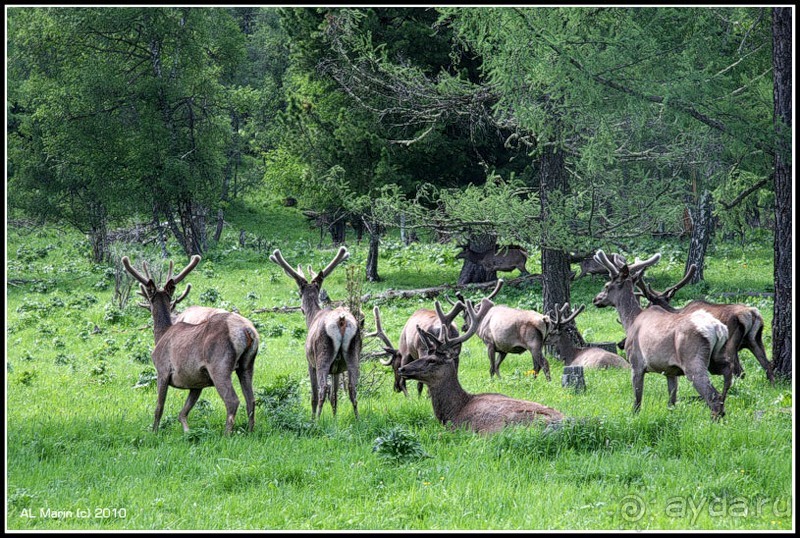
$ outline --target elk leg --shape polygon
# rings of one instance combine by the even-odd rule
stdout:
[[[493,345],[489,344],[487,347],[488,355],[490,363],[490,378],[494,376],[497,372],[495,362],[495,355],[496,351]]]
[[[357,385],[359,373],[357,369],[349,369],[348,372],[348,389],[349,397],[353,407],[354,414],[357,420],[358,416],[357,396]]]
[[[157,382],[157,402],[155,410],[153,427],[153,431],[157,432],[163,413],[165,401],[169,384],[167,378],[158,377]]]
[[[236,370],[243,395],[245,399],[248,419],[248,429],[251,433],[254,429],[255,402],[252,384],[253,378],[253,372],[252,368],[242,367]]]
[[[762,331],[760,327],[755,336],[748,335],[748,337],[743,340],[743,346],[751,351],[766,372],[767,377],[770,383],[774,386],[775,379],[772,365],[767,357],[761,335]]]
[[[224,403],[226,408],[226,425],[225,432],[228,436],[232,431],[235,424],[235,418],[240,402],[233,387],[230,376],[217,376],[216,380],[212,374],[212,381]]]
[[[332,374],[333,381],[330,390],[330,402],[332,409],[333,416],[336,416],[338,399],[338,392],[340,381],[340,374]]]
[[[713,386],[710,381],[709,374],[707,369],[697,368],[687,368],[685,372],[686,377],[691,381],[696,390],[703,398],[706,402],[712,413],[712,419],[718,419],[724,416],[724,402],[720,401],[720,394]],[[731,376],[729,371],[728,376]]]
[[[634,403],[633,412],[638,413],[640,409],[642,400],[643,390],[644,371],[637,368],[632,368],[632,382],[634,393]]]
[[[678,380],[677,376],[667,376],[668,393],[669,397],[668,404],[669,407],[674,407],[676,403],[676,399],[678,386]]]
[[[187,419],[189,411],[193,408],[202,392],[202,388],[189,389],[190,390],[184,405],[179,415],[179,420],[183,427],[185,433],[189,431]]]
[[[327,395],[329,390],[327,370],[319,367],[316,372],[317,384],[317,405],[315,418],[319,419]]]
[[[316,370],[310,365],[308,369],[311,385],[311,398],[312,416],[316,419],[317,400],[318,394],[318,387],[317,383]]]

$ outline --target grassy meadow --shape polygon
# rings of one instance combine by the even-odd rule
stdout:
[[[586,371],[587,392],[576,393],[561,386],[562,363],[550,355],[552,382],[533,375],[530,354],[509,355],[501,367],[502,378],[490,379],[485,346],[475,337],[463,346],[458,376],[469,392],[498,392],[552,406],[571,418],[558,428],[510,428],[490,437],[446,429],[434,418],[430,401],[409,382],[410,398],[392,391],[392,371],[373,358],[364,361],[359,389],[360,419],[355,420],[347,394],[340,391],[337,417],[326,402],[320,422],[312,422],[304,345],[306,328],[301,312],[270,312],[275,307],[300,305],[296,285],[267,256],[278,247],[290,263],[321,269],[336,251],[295,209],[261,203],[232,207],[223,238],[185,280],[193,289],[181,306],[204,305],[235,309],[255,323],[261,336],[254,383],[257,400],[255,432],[246,433],[246,413],[237,380],[233,384],[242,399],[234,435],[224,437],[225,409],[217,392],[209,387],[189,416],[190,432],[185,435],[176,417],[188,393],[170,388],[159,433],[151,432],[155,401],[152,321],[134,292],[122,310],[115,299],[115,267],[89,263],[85,238],[69,230],[10,223],[7,234],[6,379],[6,530],[470,530],[655,529],[790,530],[793,526],[793,413],[790,385],[771,386],[750,351],[740,353],[746,377],[735,382],[726,401],[727,416],[717,423],[686,379],[680,377],[677,407],[668,410],[665,378],[647,374],[641,412],[633,416],[629,371]],[[764,340],[771,360],[772,297],[744,293],[772,291],[772,238],[754,233],[746,244],[718,242],[712,247],[703,283],[679,291],[676,306],[702,294],[711,300],[748,303],[759,308],[766,322]],[[382,283],[361,283],[363,294],[455,283],[460,268],[453,245],[418,243],[405,248],[395,236],[382,244],[379,266]],[[595,276],[572,284],[573,305],[588,305],[575,321],[587,341],[619,341],[624,335],[615,311],[590,305],[605,281]],[[646,238],[629,258],[662,252],[662,261],[647,272],[654,287],[660,290],[680,280],[686,243]],[[362,278],[368,247],[348,235],[351,257],[326,280],[326,289],[333,300],[344,300],[349,266]],[[404,322],[416,308],[434,306],[431,299],[391,299],[379,303],[386,333],[396,342]],[[523,288],[504,287],[494,302],[541,310],[541,285],[535,282]],[[155,246],[114,244],[114,256],[128,255],[137,268],[143,259],[158,261]],[[179,268],[187,261],[173,242],[169,252]],[[366,303],[365,331],[373,331],[372,302]],[[538,252],[527,262],[530,272],[540,272]],[[364,354],[380,350],[377,341],[366,339]],[[238,245],[241,229],[246,230],[246,245]]]

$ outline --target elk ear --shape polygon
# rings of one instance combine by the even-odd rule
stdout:
[[[619,275],[621,279],[625,279],[629,277],[630,276],[628,264],[624,264],[621,269],[620,267]]]

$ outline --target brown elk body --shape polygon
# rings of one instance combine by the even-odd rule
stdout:
[[[549,364],[543,353],[543,345],[551,328],[552,323],[549,317],[532,310],[518,309],[503,305],[496,305],[486,315],[477,330],[478,337],[485,343],[490,363],[490,377],[496,375],[500,377],[500,366],[507,354],[519,354],[529,351],[532,357],[533,368],[536,373],[543,371],[547,380],[551,380]]]
[[[188,266],[172,279],[172,262],[164,287],[159,289],[143,264],[146,277],[135,271],[126,255],[121,261],[128,272],[140,282],[141,294],[148,300],[154,324],[155,347],[151,355],[157,372],[157,400],[153,430],[157,432],[163,412],[168,386],[190,390],[179,416],[184,431],[189,431],[187,416],[199,398],[203,389],[212,385],[216,388],[226,407],[226,434],[230,434],[233,428],[239,401],[231,381],[232,373],[236,372],[246,403],[249,431],[254,429],[255,403],[252,385],[255,359],[259,348],[259,335],[252,323],[238,314],[223,311],[208,315],[201,323],[193,324],[180,321],[173,323],[171,315],[175,304],[186,296],[189,288],[176,301],[172,300],[177,284],[200,262],[200,256],[194,256]]]
[[[567,302],[559,311],[558,304],[554,313],[550,316],[553,321],[553,325],[546,341],[555,347],[558,355],[564,362],[566,366],[580,366],[597,369],[616,368],[631,369],[630,364],[618,355],[594,346],[580,347],[575,346],[572,338],[568,332],[564,330],[568,323],[584,310],[584,304],[570,314],[566,314],[570,307]]]
[[[362,342],[361,329],[357,320],[346,308],[321,308],[319,301],[320,291],[324,280],[340,263],[349,257],[346,247],[341,247],[332,261],[318,275],[309,268],[309,281],[299,267],[295,270],[285,260],[277,248],[270,257],[270,260],[280,266],[299,286],[301,298],[301,309],[304,314],[308,331],[305,348],[311,387],[312,415],[319,419],[325,399],[329,398],[333,414],[336,415],[340,374],[347,373],[347,387],[354,414],[358,419],[357,386],[359,375],[359,364]],[[334,379],[330,386],[328,382],[329,374]]]
[[[690,312],[702,310],[708,312],[728,327],[728,339],[724,348],[724,352],[732,364],[734,377],[745,377],[739,357],[739,350],[748,349],[755,357],[763,368],[770,383],[774,384],[775,380],[772,366],[767,357],[762,337],[764,325],[763,318],[757,308],[738,303],[726,304],[712,303],[701,300],[693,300],[680,309],[672,307],[670,303],[675,293],[689,281],[696,269],[696,265],[691,265],[681,281],[663,292],[655,292],[641,277],[636,284],[651,304],[673,312]]]
[[[460,384],[454,361],[448,353],[448,347],[467,340],[476,330],[480,320],[492,307],[491,301],[483,299],[479,310],[474,310],[471,303],[466,305],[467,314],[470,320],[468,331],[454,340],[440,339],[435,335],[422,329],[417,329],[427,346],[424,354],[418,359],[400,368],[399,372],[401,376],[423,382],[427,385],[430,393],[434,414],[443,425],[449,425],[453,428],[466,427],[478,433],[486,434],[496,432],[510,425],[526,425],[539,422],[548,423],[561,420],[563,416],[559,411],[535,402],[517,399],[495,393],[470,394]]]
[[[447,314],[443,314],[437,301],[435,310],[427,309],[419,309],[410,316],[402,329],[399,341],[399,347],[396,353],[390,354],[389,359],[379,361],[385,366],[391,366],[394,374],[394,384],[393,388],[395,392],[403,392],[404,395],[408,396],[405,378],[398,375],[399,368],[408,363],[419,358],[425,346],[416,329],[417,325],[435,334],[441,334],[443,327],[448,327],[448,337],[454,338],[458,336],[459,332],[453,321],[463,307],[458,304]],[[458,367],[458,357],[461,348],[459,344],[449,348],[454,357],[456,368]],[[421,394],[424,384],[418,383],[418,394]]]
[[[468,245],[459,245],[463,249],[456,255],[456,259],[466,259],[475,264],[481,265],[486,271],[498,271],[509,272],[518,268],[523,276],[529,274],[526,268],[528,253],[520,247],[514,246],[502,247],[481,253],[471,250]]]
[[[647,260],[617,268],[600,249],[595,258],[606,267],[611,279],[594,299],[594,305],[598,307],[614,306],[618,312],[626,334],[625,351],[632,368],[632,383],[634,391],[634,413],[640,409],[643,389],[644,374],[648,372],[663,373],[667,378],[670,405],[674,405],[677,391],[677,376],[686,375],[711,410],[713,419],[724,416],[724,402],[731,382],[732,366],[721,351],[728,336],[726,326],[707,312],[673,313],[656,306],[642,310],[634,291],[634,283],[646,268],[658,262],[660,253]],[[709,367],[712,362],[724,378],[724,387],[721,396],[709,380]]]

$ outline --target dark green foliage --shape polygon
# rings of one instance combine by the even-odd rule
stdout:
[[[430,457],[417,437],[403,426],[392,426],[382,431],[380,436],[375,439],[372,450],[380,457],[396,463],[409,463],[422,458]]]

